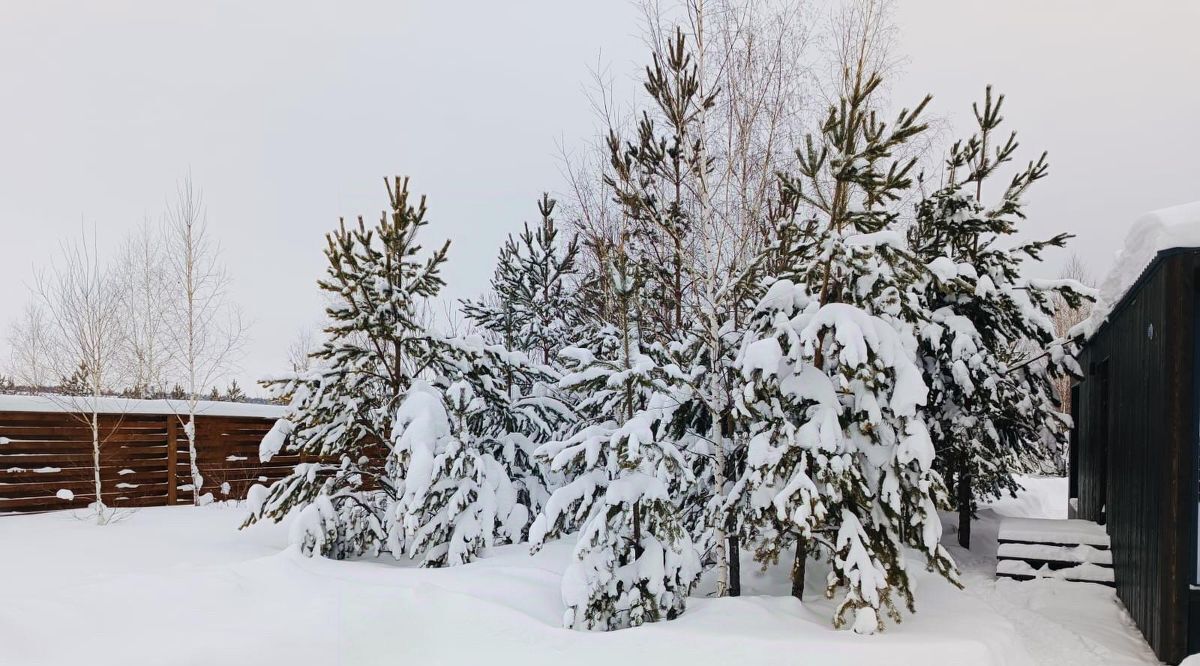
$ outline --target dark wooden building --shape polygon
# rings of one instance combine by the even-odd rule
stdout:
[[[1072,389],[1072,412],[1075,422],[1071,445],[1070,493],[1076,517],[1104,523],[1111,538],[1117,593],[1160,659],[1174,664],[1200,649],[1200,574],[1197,563],[1198,450],[1200,389],[1200,248],[1176,248],[1159,252],[1114,306],[1106,320],[1084,344],[1079,359],[1084,375]]]

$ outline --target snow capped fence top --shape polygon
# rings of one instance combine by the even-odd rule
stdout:
[[[0,396],[0,513],[82,508],[97,499],[97,476],[105,504],[114,507],[155,506],[192,503],[195,498],[242,499],[253,484],[268,484],[289,474],[302,460],[298,454],[280,454],[267,461],[259,461],[259,446],[284,409],[271,405],[201,401],[197,406],[195,425],[195,459],[201,486],[196,490],[191,467],[191,449],[184,425],[188,419],[185,401],[57,396]],[[90,421],[93,406],[100,413],[94,438]]]
[[[1082,332],[1085,338],[1089,338],[1097,332],[1124,297],[1138,281],[1159,254],[1165,251],[1177,248],[1200,247],[1200,201],[1145,213],[1135,221],[1126,238],[1124,245],[1117,255],[1112,268],[1100,285],[1099,297],[1089,317],[1079,324],[1071,333]]]
[[[0,412],[50,412],[69,413],[96,412],[105,414],[168,415],[187,415],[189,411],[187,400],[164,399],[148,400],[109,396],[95,398],[88,396],[44,395],[0,395]],[[277,419],[284,415],[284,406],[256,403],[244,403],[200,400],[196,404],[195,414],[206,416],[240,417]]]

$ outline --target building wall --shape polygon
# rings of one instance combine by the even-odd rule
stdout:
[[[1076,427],[1079,518],[1105,520],[1111,539],[1118,594],[1159,658],[1175,663],[1188,653],[1188,592],[1193,572],[1195,533],[1195,453],[1196,430],[1193,389],[1194,324],[1192,320],[1198,250],[1161,254],[1099,332],[1084,347],[1080,360],[1086,375],[1079,385],[1080,409]]]

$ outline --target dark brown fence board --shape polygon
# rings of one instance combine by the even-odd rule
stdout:
[[[60,412],[0,412],[0,436],[11,440],[0,447],[0,513],[84,508],[95,498],[91,426],[87,416]],[[191,489],[191,454],[180,416],[169,414],[101,415],[100,420],[100,471],[103,501],[113,506],[141,507],[192,503],[195,494]],[[204,480],[200,493],[211,493],[215,499],[241,499],[253,484],[273,482],[291,473],[301,457],[282,454],[266,464],[258,460],[259,443],[277,419],[268,417],[197,415],[196,420],[197,463]],[[60,489],[73,492],[73,500],[62,500],[55,495]],[[222,493],[222,484],[228,484],[228,494]]]
[[[168,493],[167,500],[168,504],[175,504],[177,500],[177,471],[178,463],[177,432],[177,418],[170,414],[166,417],[167,427],[167,434],[166,445],[168,457],[165,469],[167,477]]]

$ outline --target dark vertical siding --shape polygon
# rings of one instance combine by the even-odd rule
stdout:
[[[1068,452],[1067,472],[1068,476],[1067,485],[1067,498],[1077,503],[1079,499],[1079,427],[1072,427],[1070,431],[1070,438],[1067,443],[1070,448]],[[1074,424],[1078,424],[1081,411],[1079,407],[1080,396],[1079,384],[1074,384],[1070,390],[1070,419]]]
[[[1193,360],[1196,339],[1195,312],[1197,254],[1179,254],[1164,263],[1166,280],[1165,327],[1172,332],[1164,340],[1168,400],[1164,403],[1167,447],[1163,478],[1164,490],[1159,538],[1162,545],[1162,571],[1159,583],[1163,616],[1162,641],[1167,648],[1164,658],[1172,661],[1181,660],[1187,655],[1189,629],[1188,594],[1193,577],[1192,545],[1196,539],[1195,523],[1192,518],[1196,501],[1196,491],[1192,478],[1197,441],[1196,418],[1196,379]]]
[[[1118,594],[1160,659],[1178,662],[1187,652],[1187,597],[1192,571],[1195,497],[1192,473],[1195,439],[1192,366],[1194,333],[1192,320],[1197,250],[1161,255],[1096,335],[1085,346],[1080,360],[1087,375],[1079,386],[1079,414],[1075,435],[1080,518],[1105,521],[1111,538]],[[1106,402],[1103,386],[1108,385]]]

